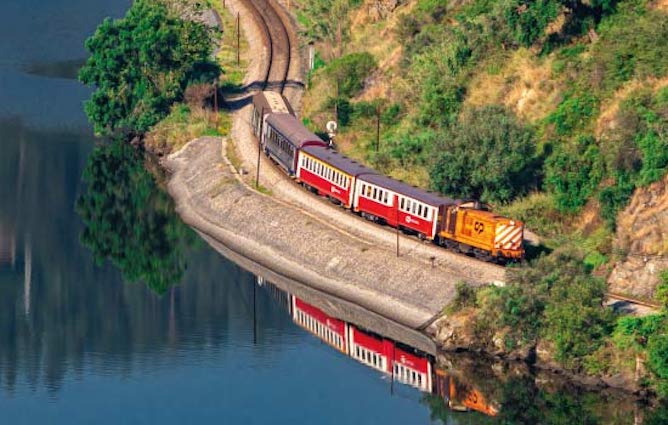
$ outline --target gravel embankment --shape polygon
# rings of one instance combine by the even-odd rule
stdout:
[[[364,307],[380,315],[412,328],[422,327],[440,313],[445,305],[453,299],[455,283],[462,281],[477,285],[504,280],[504,269],[455,254],[411,237],[402,236],[400,244],[401,257],[396,257],[396,235],[394,231],[365,221],[301,189],[262,156],[260,184],[272,191],[272,196],[261,195],[248,187],[254,181],[257,146],[248,126],[250,105],[234,112],[234,122],[231,136],[247,174],[240,176],[222,161],[220,139],[204,138],[193,141],[163,162],[172,172],[168,187],[185,222],[225,247],[285,277]],[[244,20],[243,4],[236,0],[228,0],[227,7],[242,14],[242,29],[252,52],[261,52],[251,55],[246,83],[259,80],[263,68],[262,36],[251,20]],[[289,75],[293,81],[300,81],[301,72],[299,55],[293,55],[295,66]],[[288,97],[298,106],[302,94],[295,86],[289,86]]]

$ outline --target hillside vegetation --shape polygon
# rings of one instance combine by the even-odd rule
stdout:
[[[304,121],[316,131],[323,131],[325,121],[336,118],[341,129],[335,142],[341,151],[397,178],[451,196],[481,199],[505,215],[524,220],[529,228],[541,236],[543,247],[531,251],[532,263],[515,271],[510,286],[493,288],[462,295],[472,311],[479,337],[492,343],[501,337],[507,350],[541,346],[561,365],[581,373],[633,375],[636,357],[645,360],[647,384],[666,394],[668,329],[664,312],[646,319],[621,318],[600,305],[606,293],[605,280],[615,262],[627,255],[614,242],[619,212],[627,206],[635,190],[662,181],[668,170],[668,5],[665,1],[563,0],[366,1],[338,0],[330,10],[324,0],[301,0],[296,13],[305,37],[314,41],[318,52],[315,69],[309,72],[309,87],[304,104]],[[655,291],[655,300],[664,303],[665,280]]]

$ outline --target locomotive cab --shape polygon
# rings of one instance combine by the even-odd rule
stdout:
[[[449,248],[484,260],[501,259],[522,259],[524,255],[524,250],[522,245],[524,228],[523,223],[500,216],[482,208],[476,203],[468,202],[457,205],[448,206],[443,212],[439,237],[440,244]]]

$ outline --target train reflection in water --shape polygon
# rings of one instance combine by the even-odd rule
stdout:
[[[490,416],[497,416],[498,407],[487,399],[478,389],[461,382],[444,370],[434,367],[434,358],[430,355],[361,327],[330,316],[320,309],[293,295],[283,291],[258,276],[258,285],[267,287],[273,295],[288,311],[295,323],[335,349],[365,365],[390,376],[394,381],[414,387],[423,392],[437,394],[451,410],[462,411],[474,410]]]

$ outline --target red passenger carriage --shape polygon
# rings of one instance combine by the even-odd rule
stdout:
[[[382,175],[370,175],[362,175],[357,179],[354,210],[370,220],[383,222],[393,227],[398,227],[415,233],[422,238],[433,240],[437,234],[438,229],[437,225],[439,217],[443,214],[444,208],[450,205],[454,205],[456,201],[422,190]]]
[[[316,190],[321,195],[326,196],[347,208],[352,206],[356,178],[363,174],[376,174],[376,172],[328,148],[317,146],[307,146],[301,150],[296,174],[297,180],[306,186]]]

